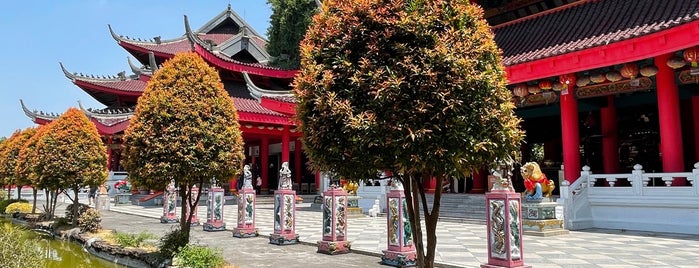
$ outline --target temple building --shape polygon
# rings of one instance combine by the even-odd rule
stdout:
[[[538,160],[550,178],[555,178],[562,165],[564,179],[571,182],[577,179],[583,166],[588,166],[596,173],[630,172],[634,165],[640,164],[649,172],[673,172],[689,170],[699,159],[699,70],[697,66],[699,46],[699,0],[656,1],[648,0],[471,0],[482,7],[495,35],[495,40],[503,52],[503,60],[517,113],[523,120],[522,128],[527,132],[526,142],[522,147],[522,161]],[[178,52],[194,51],[217,69],[238,111],[249,161],[260,164],[264,190],[276,188],[276,173],[281,162],[290,161],[296,182],[319,185],[318,179],[305,170],[298,133],[292,120],[295,100],[289,90],[296,70],[283,70],[265,65],[270,57],[265,51],[266,40],[241,19],[230,7],[196,30],[191,30],[185,16],[185,35],[174,39],[137,40],[120,36],[110,29],[115,41],[135,58],[136,63],[129,62],[133,74],[104,77],[72,73],[63,68],[67,78],[108,108],[97,110],[85,109],[110,147],[110,170],[119,171],[119,143],[138,98],[157,66]],[[486,166],[483,172],[474,174],[453,191],[482,193],[487,189]],[[24,109],[27,115],[40,125],[56,116]],[[433,180],[424,183],[431,192],[438,188]],[[676,179],[672,185],[687,185],[687,179]]]

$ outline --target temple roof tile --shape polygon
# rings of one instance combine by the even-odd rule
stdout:
[[[604,46],[612,43],[631,39],[667,29],[686,23],[699,20],[699,1],[693,0],[660,1],[654,0],[620,1],[612,0],[586,0],[567,5],[518,20],[499,25],[493,28],[496,42],[503,52],[503,63],[507,66],[519,64],[599,46]]]

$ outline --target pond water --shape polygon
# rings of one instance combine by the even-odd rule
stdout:
[[[26,239],[34,239],[38,241],[44,258],[47,259],[46,268],[66,268],[70,267],[83,268],[124,268],[125,266],[112,263],[92,255],[83,250],[81,246],[73,242],[55,239],[47,235],[31,231],[26,231],[29,233]],[[7,220],[0,217],[0,225],[7,224],[12,224]],[[18,243],[22,243],[24,241],[18,241]]]

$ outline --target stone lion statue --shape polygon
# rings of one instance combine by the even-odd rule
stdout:
[[[553,181],[548,180],[545,174],[543,174],[539,166],[536,162],[526,162],[521,168],[521,174],[524,180],[525,188],[526,188],[525,195],[526,200],[531,201],[541,201],[545,197],[550,197],[555,187],[555,185]]]

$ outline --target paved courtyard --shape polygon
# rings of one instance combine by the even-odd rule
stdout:
[[[352,250],[356,253],[342,256],[331,256],[315,253],[315,242],[321,239],[321,211],[311,207],[311,203],[297,204],[297,229],[302,245],[286,246],[270,245],[266,236],[273,232],[272,204],[262,204],[257,207],[257,226],[262,237],[245,239],[233,238],[230,232],[211,233],[198,231],[193,234],[195,238],[213,247],[223,248],[228,260],[243,267],[272,267],[274,263],[281,264],[285,267],[356,267],[379,266],[381,250],[387,248],[386,219],[363,216],[348,219],[348,240],[352,241]],[[593,229],[582,231],[572,231],[567,235],[548,237],[523,236],[525,264],[537,267],[699,267],[699,235],[689,235],[612,230]],[[476,267],[487,262],[486,231],[485,225],[449,222],[438,222],[436,263],[439,267]],[[170,229],[168,225],[159,223],[162,207],[145,207],[130,205],[111,206],[104,220],[105,227],[128,231],[148,227],[164,232]],[[235,205],[226,205],[224,218],[229,230],[234,229],[237,216]],[[201,222],[205,221],[206,207],[200,205],[198,213]],[[122,214],[136,215],[142,217],[129,217]],[[200,230],[201,226],[192,229]]]

